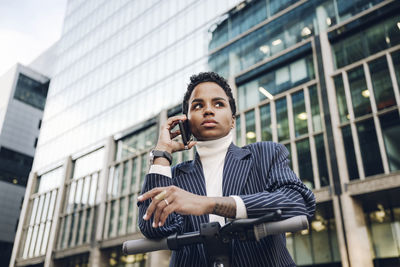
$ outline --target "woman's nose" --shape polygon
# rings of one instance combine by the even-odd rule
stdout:
[[[214,114],[214,111],[211,105],[205,105],[203,114],[206,115]]]

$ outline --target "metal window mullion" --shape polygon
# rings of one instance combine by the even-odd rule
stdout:
[[[392,87],[394,91],[395,96],[397,105],[399,108],[400,104],[400,95],[398,83],[394,68],[392,57],[391,56],[387,51],[386,56],[388,62],[389,72],[391,79],[392,83]]]
[[[255,110],[255,124],[256,138],[256,142],[260,142],[262,140],[261,135],[261,117],[260,110],[259,106],[256,106],[254,110]]]
[[[287,105],[288,124],[289,130],[289,136],[291,145],[292,155],[292,162],[293,170],[299,177],[299,165],[298,161],[296,145],[294,141],[295,139],[294,120],[293,115],[293,111],[291,95],[289,94],[288,94],[286,95]]]
[[[132,227],[129,232],[136,232],[136,219],[138,216],[138,206],[134,204],[133,206],[132,219],[132,223],[131,227]],[[137,197],[137,195],[134,195],[134,199],[138,198]]]
[[[365,175],[362,161],[362,157],[359,142],[358,136],[356,128],[354,121],[355,118],[353,109],[349,83],[348,79],[347,72],[343,71],[342,73],[343,77],[343,81],[345,94],[346,98],[346,103],[348,107],[348,109],[350,120],[350,124],[352,136],[356,158],[357,166],[359,174],[361,180],[365,179]]]
[[[368,65],[364,61],[363,65],[366,78],[367,85],[370,96],[370,100],[373,113],[373,117],[375,125],[375,129],[377,137],[380,152],[383,165],[384,169],[384,173],[388,174],[389,172],[389,166],[386,152],[385,151],[385,147],[381,129],[379,119],[377,114],[378,110],[377,109],[375,97],[372,84],[371,76]]]
[[[312,162],[313,170],[314,181],[315,189],[319,189],[320,187],[319,170],[317,159],[317,155],[316,150],[315,141],[313,133],[314,133],[313,129],[312,120],[311,103],[309,94],[309,90],[306,86],[306,88],[304,88],[304,95],[305,103],[307,118],[308,133],[309,135],[310,149]]]
[[[276,111],[276,107],[275,102],[274,100],[270,102],[270,109],[271,123],[272,137],[272,141],[274,142],[278,142],[277,126]]]

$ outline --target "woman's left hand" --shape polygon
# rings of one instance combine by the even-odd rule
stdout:
[[[148,199],[152,199],[151,203],[148,208],[143,218],[145,220],[149,220],[153,214],[154,217],[153,227],[158,227],[164,225],[168,215],[174,212],[185,215],[199,215],[208,214],[212,212],[214,204],[212,198],[207,197],[194,194],[175,186],[169,186],[167,187],[158,187],[151,190],[138,197],[138,201],[142,202]]]

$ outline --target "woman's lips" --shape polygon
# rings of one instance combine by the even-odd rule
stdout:
[[[202,126],[207,127],[212,127],[216,126],[217,122],[213,120],[206,120],[202,122]]]

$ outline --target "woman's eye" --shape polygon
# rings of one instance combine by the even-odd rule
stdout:
[[[196,104],[192,107],[195,109],[201,108],[201,104]]]
[[[217,102],[215,106],[217,107],[221,107],[225,105],[221,102]]]

